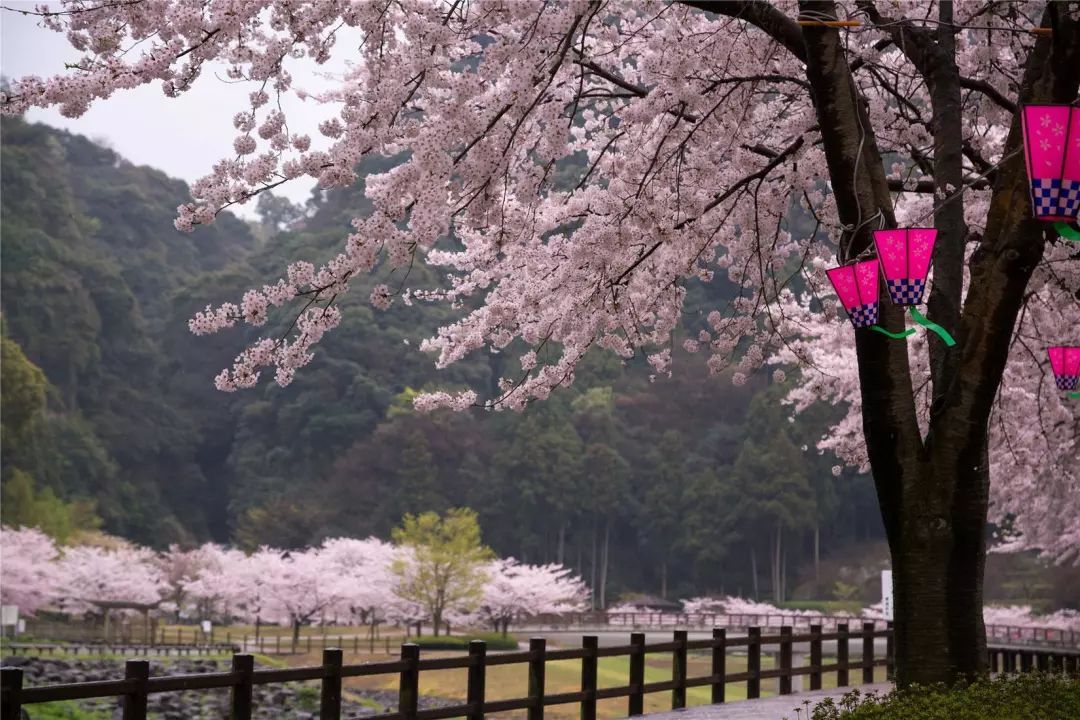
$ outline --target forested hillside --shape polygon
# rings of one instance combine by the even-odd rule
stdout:
[[[365,304],[371,288],[357,287],[342,304],[345,320],[319,347],[314,362],[285,390],[269,382],[238,395],[218,393],[211,381],[243,346],[238,332],[197,339],[187,332],[187,319],[205,304],[237,299],[246,288],[271,281],[288,261],[299,256],[318,264],[338,250],[352,217],[365,207],[362,187],[320,194],[290,231],[277,232],[271,216],[257,230],[228,215],[190,235],[172,230],[174,208],[188,197],[187,187],[155,170],[131,165],[111,151],[78,136],[6,118],[2,136],[3,438],[5,522],[36,515],[61,526],[93,524],[95,513],[106,530],[155,546],[214,539],[252,548],[262,543],[298,547],[337,534],[386,536],[404,513],[466,505],[478,511],[486,540],[497,552],[531,562],[558,560],[579,569],[603,597],[633,590],[678,597],[716,591],[791,597],[799,576],[811,580],[816,534],[823,554],[882,534],[869,478],[832,475],[832,461],[813,450],[826,418],[809,413],[794,418],[780,402],[787,387],[761,375],[738,387],[726,376],[710,377],[700,357],[677,356],[675,377],[650,380],[648,367],[606,354],[591,355],[573,387],[522,413],[416,414],[409,401],[417,389],[490,385],[505,356],[490,354],[439,372],[417,346],[449,317],[447,308],[397,303],[383,313]],[[731,289],[719,282],[691,288],[688,336],[694,336]],[[404,278],[378,272],[355,283],[400,285]],[[414,268],[407,285],[433,285],[440,280]],[[282,315],[262,329],[280,335],[292,319]]]

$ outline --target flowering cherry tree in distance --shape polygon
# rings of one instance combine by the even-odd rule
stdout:
[[[207,308],[190,321],[196,334],[265,323],[274,307],[296,314],[289,335],[258,340],[216,379],[223,391],[253,386],[265,369],[286,385],[342,317],[334,302],[356,276],[375,270],[387,280],[372,292],[372,303],[440,301],[462,308],[462,316],[424,344],[443,367],[481,349],[514,351],[519,370],[502,379],[498,397],[441,392],[419,398],[420,408],[487,406],[518,408],[572,382],[576,365],[589,349],[600,346],[625,358],[644,353],[657,374],[668,373],[687,286],[722,273],[742,290],[685,343],[717,371],[733,364],[737,383],[780,350],[804,366],[802,393],[859,404],[827,441],[845,459],[870,466],[894,562],[898,682],[949,680],[982,672],[986,658],[981,591],[992,474],[996,512],[1040,511],[1077,488],[1077,410],[1046,384],[1045,345],[1075,337],[1079,277],[1072,251],[1032,218],[1016,107],[1029,102],[1075,102],[1080,78],[1080,11],[1071,3],[666,1],[246,0],[115,2],[80,0],[42,17],[87,56],[62,76],[16,79],[1,100],[5,113],[53,105],[71,117],[123,89],[151,82],[178,96],[222,65],[238,90],[233,151],[192,187],[192,201],[179,207],[178,228],[208,223],[221,211],[304,174],[329,187],[353,183],[357,161],[370,156],[407,158],[392,170],[365,179],[372,212],[356,218],[339,254],[321,267],[300,259],[235,302]],[[868,254],[875,229],[932,223],[937,232],[927,314],[957,339],[907,343],[843,324],[823,269]],[[300,56],[322,63],[337,53],[353,61],[334,89],[308,98],[325,112],[318,138],[292,132],[274,97],[304,90],[290,72]],[[1017,525],[1024,539],[1062,557],[1055,527],[1039,516]],[[414,261],[445,268],[449,285],[438,289],[404,287]],[[794,207],[817,218],[817,232],[793,233],[787,222]],[[803,342],[806,338],[845,351],[842,372]],[[879,323],[893,333],[903,330],[903,312],[886,301]],[[358,34],[359,42],[335,42],[345,26]]]
[[[14,528],[2,527],[0,531],[0,604],[17,606],[21,615],[32,615],[39,609],[49,604],[56,596],[60,579],[55,561],[59,554],[53,540],[36,528]]]
[[[83,545],[65,548],[58,565],[60,583],[58,594],[65,610],[71,611],[86,610],[96,606],[104,608],[124,604],[147,606],[155,606],[168,596],[170,587],[156,555],[152,549],[123,544],[107,548],[90,545]]]
[[[564,613],[583,610],[588,606],[589,591],[584,581],[569,569],[557,564],[533,565],[521,563],[512,558],[491,561],[484,571],[488,578],[483,588],[481,597],[475,610],[452,616],[452,620],[457,624],[486,625],[506,635],[511,623],[532,615]]]
[[[340,583],[337,593],[339,607],[343,612],[363,624],[368,624],[373,638],[377,626],[388,619],[397,598],[393,591],[398,578],[391,572],[396,551],[393,545],[373,537],[362,540],[342,537],[324,541],[320,551],[329,573]]]

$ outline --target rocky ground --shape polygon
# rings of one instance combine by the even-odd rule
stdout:
[[[14,656],[2,659],[4,667],[21,667],[24,672],[24,687],[56,684],[120,679],[124,676],[122,663],[114,660],[68,659]],[[317,682],[307,683],[291,683],[255,686],[253,692],[254,719],[261,720],[288,718],[296,720],[314,720],[318,717],[319,687]],[[194,720],[229,717],[230,694],[227,688],[153,694],[149,696],[149,716],[157,720]],[[390,691],[348,689],[342,705],[342,718],[358,718],[397,711],[397,693]],[[222,672],[229,670],[229,663],[211,659],[179,659],[165,662],[151,661],[151,676]],[[118,720],[121,716],[119,698],[78,701],[79,708],[89,720]],[[420,697],[420,709],[443,707],[456,702],[440,698]],[[26,706],[29,716],[35,718],[34,706]]]

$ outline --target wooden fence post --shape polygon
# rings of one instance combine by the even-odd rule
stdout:
[[[1006,648],[1003,652],[1003,657],[1004,673],[1014,673],[1016,670],[1016,656],[1015,651]]]
[[[420,646],[412,643],[406,643],[401,646],[400,659],[406,663],[406,667],[401,671],[399,679],[399,713],[403,720],[415,720],[418,707],[419,668],[418,667]]]
[[[837,660],[839,667],[837,674],[837,687],[846,687],[849,683],[849,627],[847,623],[837,623],[837,630],[838,637],[837,642]]]
[[[329,648],[323,650],[323,658],[324,674],[321,685],[320,714],[320,720],[340,720],[341,712],[342,688],[342,674],[343,654],[341,648]]]
[[[254,668],[254,657],[250,654],[234,654],[232,660],[232,672],[242,674],[241,680],[231,688],[231,711],[230,720],[250,720],[252,715],[253,674]]]
[[[711,670],[712,679],[711,686],[711,702],[715,704],[725,703],[726,667],[726,628],[713,628],[713,640]]]
[[[148,692],[147,681],[149,677],[149,662],[144,660],[128,660],[125,664],[125,679],[137,681],[136,689],[123,697],[122,720],[146,720],[148,705]]]
[[[23,669],[14,667],[3,667],[0,671],[0,720],[20,720],[21,712],[21,696],[23,681]]]
[[[541,637],[530,638],[530,657],[528,667],[528,698],[530,702],[527,712],[527,720],[543,720],[544,714],[545,677],[546,663],[546,639]]]
[[[678,644],[672,655],[672,679],[675,685],[672,691],[672,709],[681,709],[686,707],[686,698],[688,639],[688,630],[675,630],[673,634],[674,641]]]
[[[894,680],[895,668],[895,652],[894,639],[895,633],[893,621],[888,621],[887,624],[888,635],[886,637],[886,680],[890,682]]]
[[[756,626],[748,628],[747,669],[749,676],[747,683],[747,699],[755,699],[760,697],[761,648],[761,628]]]
[[[484,720],[483,706],[485,698],[486,650],[486,643],[481,640],[472,640],[469,644],[469,658],[470,662],[467,673],[467,696],[466,701],[470,708],[467,712],[467,720]]]
[[[598,649],[598,636],[583,636],[582,641],[584,652],[581,669],[581,690],[585,697],[581,700],[580,720],[596,720],[596,701]]]
[[[630,689],[628,699],[628,716],[638,716],[643,714],[643,706],[644,694],[642,688],[644,683],[645,639],[645,634],[640,632],[631,633],[631,651],[629,659],[629,681]]]
[[[780,645],[779,664],[781,674],[778,679],[778,694],[783,695],[791,694],[792,690],[792,626],[782,626],[780,629]]]
[[[1025,673],[1031,672],[1032,668],[1032,653],[1028,651],[1020,651],[1020,672]]]
[[[359,645],[359,635],[357,634],[358,635],[354,635],[354,654],[358,654],[359,650],[358,651]],[[372,651],[373,653],[373,649],[372,647]]]
[[[812,669],[809,674],[809,689],[812,691],[821,689],[822,683],[822,673],[820,669],[823,663],[822,652],[822,624],[810,624],[810,631],[811,638],[810,643],[810,659],[809,663]]]
[[[875,622],[864,622],[862,633],[863,656],[862,661],[862,684],[873,684],[874,664],[874,642]]]

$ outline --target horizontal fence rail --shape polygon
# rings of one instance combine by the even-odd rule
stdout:
[[[551,629],[595,630],[620,629],[705,629],[716,627],[743,630],[751,627],[774,628],[789,626],[797,630],[808,628],[812,625],[820,625],[827,631],[835,631],[839,624],[854,625],[868,620],[853,616],[802,614],[681,613],[675,612],[616,612],[593,611],[578,613],[541,614],[525,618],[517,627],[528,630]],[[1001,644],[1038,645],[1072,648],[1080,647],[1080,631],[1043,627],[1028,627],[1001,625],[986,625],[987,640]]]
[[[16,655],[53,656],[57,654],[79,656],[84,655],[88,657],[110,655],[145,655],[149,654],[165,656],[206,656],[232,653],[240,648],[233,644],[175,645],[153,645],[129,643],[53,643],[13,642],[3,644],[4,651]]]
[[[55,701],[116,697],[122,698],[123,720],[146,720],[149,694],[193,690],[230,688],[232,720],[248,720],[253,716],[253,686],[296,681],[320,681],[320,720],[341,719],[343,679],[397,674],[399,691],[398,712],[370,716],[368,720],[435,720],[459,717],[482,720],[485,714],[526,709],[528,720],[542,720],[545,706],[579,703],[581,720],[595,720],[597,701],[626,697],[628,717],[643,714],[645,694],[669,691],[673,710],[686,706],[687,688],[710,687],[712,703],[724,703],[726,684],[745,683],[747,699],[760,697],[762,680],[776,679],[778,694],[792,694],[792,678],[808,676],[810,690],[820,689],[825,673],[836,673],[838,687],[848,686],[854,671],[856,682],[873,683],[875,668],[884,667],[888,678],[893,672],[892,631],[866,623],[856,630],[841,622],[831,632],[814,623],[804,633],[784,625],[774,634],[764,634],[761,627],[749,627],[746,636],[728,637],[726,629],[714,628],[710,638],[690,640],[686,630],[674,630],[672,641],[646,644],[644,633],[633,632],[628,645],[600,648],[597,636],[584,636],[580,648],[548,650],[544,638],[532,638],[528,650],[488,654],[484,641],[472,640],[467,655],[421,659],[418,644],[402,644],[398,660],[345,665],[341,648],[325,649],[321,666],[255,670],[252,654],[234,654],[230,672],[151,677],[147,660],[127,660],[124,679],[24,688],[22,668],[1,669],[0,720],[19,720],[22,706]],[[989,649],[991,667],[1000,672],[1042,670],[1080,675],[1080,651]],[[466,703],[456,706],[419,710],[419,678],[422,671],[465,669],[468,674]],[[527,665],[528,696],[501,700],[485,699],[486,669],[498,665]],[[558,660],[581,660],[580,691],[552,694],[545,690],[545,663]],[[598,688],[597,660],[604,657],[630,657],[627,685]],[[645,655],[659,653],[671,654],[671,680],[645,683]],[[688,652],[705,651],[711,658],[709,675],[688,677]],[[746,672],[727,673],[726,658],[731,648],[746,654]],[[793,666],[794,644],[808,644],[809,665]],[[775,647],[775,668],[762,669],[762,650]],[[823,650],[825,642],[836,642],[836,662],[825,664]],[[885,654],[879,658],[875,655],[876,639],[885,639]],[[849,647],[853,642],[863,650],[858,658],[849,658]]]

